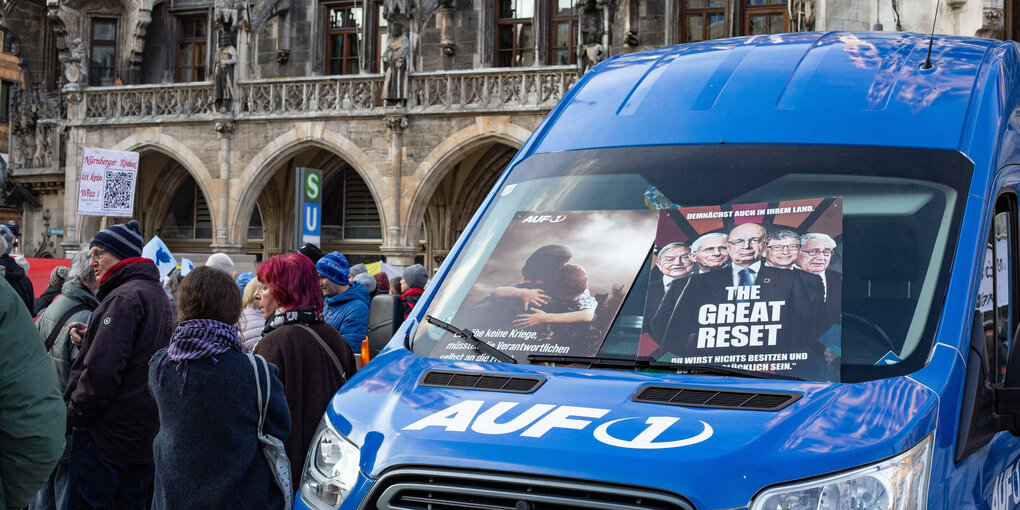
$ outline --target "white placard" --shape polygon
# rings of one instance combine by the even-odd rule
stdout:
[[[83,152],[78,194],[78,215],[129,217],[133,215],[133,208],[139,156],[138,152],[126,152],[89,148],[85,148]]]

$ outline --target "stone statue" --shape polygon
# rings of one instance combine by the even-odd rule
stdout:
[[[63,66],[63,71],[64,77],[68,84],[79,86],[84,86],[87,82],[87,72],[88,68],[87,53],[81,38],[77,38],[72,41],[72,48],[69,56],[65,56],[60,59]]]
[[[603,36],[602,8],[593,0],[581,0],[577,5],[580,9],[579,29],[581,33],[581,43],[577,49],[578,76],[582,75],[607,57],[608,51],[602,42]]]
[[[37,120],[36,124],[34,137],[35,139],[35,148],[32,157],[32,165],[37,168],[48,166],[52,153],[48,136],[49,126],[45,123]]]
[[[389,24],[389,35],[387,47],[382,60],[385,67],[384,86],[384,98],[387,105],[405,105],[407,98],[407,86],[408,64],[410,56],[410,44],[402,22],[396,21]]]
[[[215,58],[215,98],[217,112],[230,112],[235,94],[234,83],[234,68],[237,61],[237,52],[232,42],[230,33],[222,29],[219,34],[219,43]]]

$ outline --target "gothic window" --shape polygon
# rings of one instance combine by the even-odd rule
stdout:
[[[112,85],[117,76],[116,67],[116,46],[117,20],[112,18],[91,18],[90,48],[89,84],[93,86],[105,86]]]
[[[495,66],[500,67],[517,67],[530,66],[534,64],[534,55],[535,41],[533,23],[535,0],[495,0],[497,2],[496,23]]]
[[[3,31],[2,44],[2,52],[8,54],[13,54],[13,41],[11,36],[10,31]]]
[[[362,8],[354,5],[328,7],[326,67],[327,73],[332,75],[347,74],[358,74],[362,49]]]
[[[368,186],[356,171],[346,166],[337,171],[337,175],[328,177],[322,196],[330,198],[323,203],[322,237],[326,240],[381,239],[381,223],[376,205]]]
[[[578,11],[573,0],[551,0],[550,32],[549,63],[553,65],[562,65],[575,64],[578,36]]]
[[[388,23],[383,14],[383,3],[376,4],[376,46],[377,52],[376,65],[376,69],[379,73],[385,71],[385,67],[382,63],[382,58],[386,52],[388,41]]]
[[[781,33],[788,30],[788,13],[786,0],[747,0],[744,9],[744,35],[772,34]]]
[[[160,230],[159,236],[164,239],[212,239],[212,225],[209,207],[201,191],[198,187],[194,179],[189,177],[178,188]]]
[[[3,79],[0,83],[0,124],[9,124],[9,112],[11,93],[14,83]]]
[[[681,18],[681,42],[692,42],[726,37],[725,0],[684,0]]]
[[[184,82],[203,81],[207,79],[206,62],[207,56],[206,51],[207,45],[208,29],[207,16],[179,17],[179,28],[176,77],[176,82]]]

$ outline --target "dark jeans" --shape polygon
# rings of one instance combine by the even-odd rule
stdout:
[[[143,510],[149,507],[153,491],[154,469],[153,464],[135,464],[114,460],[101,453],[86,433],[80,430],[73,430],[69,460],[67,510],[101,509],[120,510]]]

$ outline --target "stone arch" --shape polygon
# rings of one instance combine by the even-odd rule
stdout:
[[[498,142],[519,149],[531,135],[531,131],[509,121],[508,117],[500,118],[478,118],[476,123],[453,134],[438,145],[425,157],[412,174],[413,180],[419,183],[412,196],[401,229],[405,237],[417,231],[423,220],[430,198],[444,178],[460,160],[473,151],[489,143]]]
[[[212,224],[212,232],[216,232],[219,225],[219,213],[221,206],[226,208],[227,204],[221,204],[218,196],[213,196],[208,188],[209,183],[215,178],[196,154],[184,144],[174,137],[157,130],[147,130],[143,133],[137,133],[121,141],[110,150],[119,151],[134,151],[138,152],[149,151],[158,152],[178,162],[180,166],[195,180],[209,207]],[[173,186],[167,188],[170,194],[174,193],[180,183],[180,179],[176,179]],[[167,200],[163,200],[159,202],[162,207]]]
[[[232,222],[231,241],[235,244],[245,244],[248,223],[261,191],[279,169],[279,165],[309,147],[316,147],[333,152],[345,161],[358,173],[368,186],[379,213],[384,232],[391,223],[387,217],[378,185],[380,175],[371,159],[351,140],[336,132],[325,128],[325,122],[295,123],[293,128],[282,134],[268,144],[253,157],[238,177],[239,181],[245,183],[239,195],[230,194],[232,201],[237,197]]]

